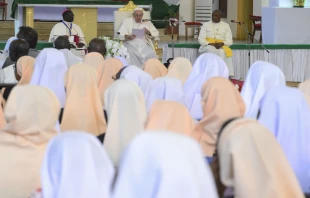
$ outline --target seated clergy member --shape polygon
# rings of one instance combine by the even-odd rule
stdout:
[[[18,39],[13,41],[12,42],[9,49],[9,56],[12,61],[13,61],[13,64],[5,68],[0,71],[0,83],[11,84],[17,83],[18,81],[16,80],[15,73],[15,65],[19,58],[20,58],[23,56],[27,56],[29,51],[29,46],[28,42],[22,39]]]
[[[128,18],[124,20],[119,30],[120,36],[125,38],[124,46],[127,47],[130,57],[130,64],[142,68],[143,64],[149,59],[153,58],[157,58],[154,46],[152,42],[154,38],[159,36],[159,32],[157,30],[151,22],[143,22],[142,20],[144,13],[143,8],[136,8],[133,13],[133,17]],[[144,38],[140,39],[132,33],[134,29],[144,29]]]
[[[233,43],[231,30],[229,24],[225,23],[226,22],[221,21],[221,13],[219,10],[215,10],[212,14],[212,21],[211,21],[204,23],[201,29],[200,34],[198,40],[201,45],[199,49],[200,54],[201,53],[213,53],[221,57],[225,62],[228,67],[229,71],[229,76],[234,76],[234,70],[232,62],[232,51],[229,47]]]
[[[38,40],[38,35],[37,31],[30,27],[26,26],[21,26],[20,28],[19,26],[19,31],[17,34],[17,38],[26,40],[28,43],[30,48],[28,54],[30,56],[34,58],[36,58],[39,53],[40,52],[36,50],[36,48]],[[9,58],[8,56],[4,63],[2,69],[11,65],[15,63],[14,61]]]
[[[52,30],[50,34],[49,42],[54,42],[57,38],[59,36],[68,36],[69,40],[72,45],[71,47],[74,48],[78,47],[79,48],[83,48],[86,44],[85,37],[80,27],[77,25],[73,23],[74,19],[74,13],[70,10],[65,10],[62,15],[63,17],[63,21],[55,25]]]

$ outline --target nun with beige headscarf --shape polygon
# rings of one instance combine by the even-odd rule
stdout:
[[[304,196],[291,167],[289,164],[281,147],[274,136],[268,129],[257,122],[256,120],[242,118],[233,121],[227,124],[222,131],[217,145],[218,161],[214,161],[213,163],[219,163],[219,167],[217,170],[213,169],[215,177],[221,181],[217,181],[218,189],[220,189],[219,185],[223,185],[223,191],[219,192],[220,197],[227,196],[242,198],[274,198],[278,197],[285,198],[303,198]]]
[[[190,61],[186,58],[182,57],[178,57],[173,60],[169,66],[168,71],[167,77],[173,77],[178,79],[182,82],[183,86],[184,84],[188,78],[192,70],[192,65]]]
[[[195,129],[194,136],[198,138],[201,146],[205,154],[205,156],[209,157],[213,156],[219,131],[224,122],[232,118],[236,117],[240,117],[244,115],[245,111],[245,105],[238,91],[231,82],[227,79],[220,77],[214,77],[205,83],[202,89],[202,101],[201,101],[203,112],[203,117],[196,126]]]
[[[115,167],[117,167],[119,163],[120,158],[128,144],[137,134],[142,132],[147,118],[146,108],[145,103],[144,96],[142,91],[136,83],[129,80],[123,79],[119,79],[108,88],[105,93],[105,110],[107,111],[108,121],[108,125],[107,130],[104,141],[104,146]]]
[[[7,123],[5,127],[0,133],[0,154],[1,158],[0,181],[0,193],[1,197],[12,198],[18,198],[27,197],[36,189],[40,186],[40,169],[46,147],[50,139],[52,139],[57,133],[55,127],[61,107],[57,97],[50,89],[39,86],[27,85],[17,86],[13,89],[6,105],[5,112],[5,116]]]
[[[19,58],[16,64],[15,66],[14,64],[15,74],[15,78],[19,81],[17,85],[24,85],[29,84],[31,79],[34,68],[35,59],[29,56],[24,56],[20,58]],[[7,99],[9,97],[11,90],[15,87],[13,86],[5,88],[5,89],[3,93],[3,97]]]
[[[144,63],[143,69],[145,72],[151,75],[153,79],[155,79],[161,77],[166,76],[168,71],[167,72],[167,68],[157,59],[153,58],[148,60]]]
[[[195,122],[191,117],[187,109],[183,104],[177,102],[171,101],[167,101],[159,100],[155,102],[154,102],[150,111],[148,117],[147,123],[145,129],[148,130],[163,130],[170,131],[183,134],[190,136],[192,136],[193,131],[195,126]]]
[[[97,79],[100,79],[102,75],[104,66],[104,58],[100,53],[96,52],[93,52],[89,53],[84,56],[83,63],[87,65],[92,67],[92,68],[96,70],[97,74]],[[99,84],[99,81],[98,82]]]
[[[102,104],[104,104],[104,94],[107,89],[115,80],[114,80],[116,75],[121,69],[123,66],[122,62],[119,60],[115,58],[109,58],[103,62],[103,72],[99,79],[99,86],[98,84],[99,93],[101,97]]]
[[[104,118],[104,115],[97,85],[96,71],[92,68],[84,64],[76,64],[78,65],[71,66],[65,76],[66,100],[63,116],[61,124],[61,130],[64,132],[70,130],[76,130],[85,131],[94,135],[99,136],[104,134],[106,130],[106,122]]]

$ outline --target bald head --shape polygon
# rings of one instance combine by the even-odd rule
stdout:
[[[13,62],[17,62],[17,61],[20,57],[28,55],[29,49],[30,48],[28,42],[25,40],[21,39],[17,39],[11,42],[9,49],[9,55],[11,59]]]
[[[215,10],[212,14],[212,21],[215,23],[219,23],[221,20],[221,11],[219,10]]]
[[[64,36],[60,36],[55,40],[54,44],[55,48],[59,50],[62,49],[66,49],[70,50],[70,43],[68,37]]]
[[[104,57],[106,53],[106,44],[104,40],[103,39],[95,38],[91,40],[89,44],[88,51],[89,53],[93,52],[97,52],[101,54]]]

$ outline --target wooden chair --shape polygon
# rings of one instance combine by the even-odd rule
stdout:
[[[2,15],[2,20],[6,20],[7,10],[7,5],[8,5],[5,0],[1,0],[3,1],[0,1],[0,9],[1,9],[3,14]]]
[[[188,35],[188,28],[192,27],[196,28],[197,26],[198,30],[198,35],[199,37],[201,27],[202,25],[202,23],[198,22],[185,22],[185,36],[187,41]]]
[[[124,38],[119,38],[118,34],[117,33],[119,29],[122,24],[123,20],[127,18],[132,16],[133,11],[137,6],[131,1],[129,1],[129,2],[125,7],[121,8],[117,11],[114,11],[114,38],[118,38],[122,40],[124,40]],[[158,41],[160,40],[159,37],[155,37],[153,41],[156,52],[157,56],[158,54]],[[148,11],[144,11],[144,14],[143,19],[151,19],[151,13]]]
[[[262,42],[262,31],[261,20],[261,16],[259,16],[249,15],[250,20],[252,20],[253,26],[253,37],[255,37],[255,35],[256,31],[260,31],[261,32],[260,37],[259,43],[260,42]],[[252,37],[252,42],[253,44],[254,40]]]

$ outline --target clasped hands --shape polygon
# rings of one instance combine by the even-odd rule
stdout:
[[[132,40],[136,38],[136,35],[125,35],[125,39],[128,40]],[[146,28],[143,28],[145,32],[146,35],[151,35],[150,31]]]
[[[219,42],[215,43],[209,43],[209,45],[213,46],[217,49],[219,49],[223,47],[224,45],[224,43],[222,42]]]

